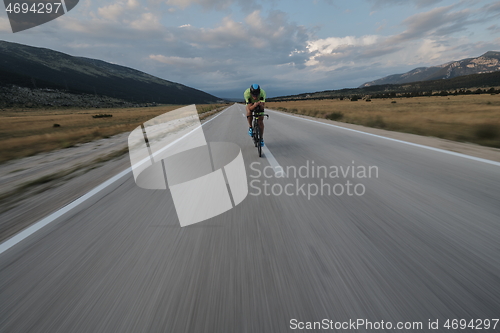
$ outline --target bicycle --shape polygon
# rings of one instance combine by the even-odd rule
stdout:
[[[249,117],[253,117],[253,129],[252,138],[256,148],[257,146],[259,157],[263,156],[262,155],[262,148],[261,144],[262,138],[259,123],[259,121],[258,121],[260,117],[265,117],[269,118],[269,115],[264,113],[265,112],[257,112],[254,110],[252,111],[253,115],[251,116],[247,116],[247,118]],[[262,109],[258,111],[263,111]]]

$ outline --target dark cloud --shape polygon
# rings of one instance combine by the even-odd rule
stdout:
[[[248,67],[264,64],[272,64],[277,65],[291,62],[301,66],[307,59],[305,46],[310,34],[306,28],[289,22],[286,14],[279,11],[270,12],[265,18],[258,10],[247,16],[245,22],[237,22],[227,16],[219,26],[212,29],[206,29],[191,27],[175,28],[175,43],[183,43],[190,46],[189,54],[199,54],[206,58],[218,59],[222,55],[226,58],[234,59],[235,62]],[[201,46],[197,50],[197,45]]]

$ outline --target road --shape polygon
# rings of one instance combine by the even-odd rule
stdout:
[[[145,190],[136,186],[131,173],[0,255],[0,332],[285,332],[325,319],[341,323],[364,319],[374,324],[422,323],[422,329],[412,331],[429,331],[428,324],[437,320],[441,331],[447,319],[493,319],[500,318],[500,166],[408,145],[330,126],[271,111],[265,127],[266,155],[260,159],[248,136],[243,105],[234,105],[203,126],[207,140],[233,142],[241,147],[250,185],[248,197],[232,210],[200,223],[181,228],[169,190]],[[271,152],[276,162],[287,171],[287,178],[277,178],[269,167]],[[313,165],[328,168],[328,175],[323,174],[312,176]],[[350,331],[363,332],[370,327],[360,326]],[[326,193],[327,187],[336,185],[334,193]],[[325,192],[309,196],[322,186]],[[356,173],[341,174],[355,166]],[[337,179],[332,173],[336,168],[341,171]],[[377,331],[406,331],[386,328]]]

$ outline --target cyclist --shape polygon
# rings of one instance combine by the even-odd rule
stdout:
[[[253,119],[252,114],[253,111],[258,112],[264,112],[265,103],[266,95],[265,91],[257,84],[252,84],[249,88],[245,90],[244,95],[246,106],[247,117],[249,126],[248,134],[251,136],[253,135],[252,120]],[[263,137],[264,131],[264,126],[263,117],[259,117],[259,124],[261,131],[261,137]],[[264,146],[264,141],[262,138],[261,146]]]

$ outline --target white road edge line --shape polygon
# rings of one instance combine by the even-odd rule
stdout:
[[[125,176],[132,171],[132,167],[130,167],[114,176],[77,199],[66,205],[30,226],[31,227],[26,228],[0,244],[0,254],[1,254],[28,237],[49,224],[55,220],[87,200],[104,189]],[[233,106],[230,106],[222,111],[217,115],[200,125],[202,126],[217,118],[219,116]],[[165,149],[176,142],[187,136],[200,127],[198,127],[170,144],[163,149]],[[136,164],[136,165],[144,163],[144,159]],[[149,156],[145,160],[150,160]]]
[[[325,123],[318,121],[291,115],[281,113],[274,110],[268,110],[274,113],[281,115],[312,122],[345,130],[363,134],[375,137],[409,145],[430,150],[447,154],[468,159],[485,163],[497,166],[500,166],[500,162],[493,161],[464,154],[445,150],[428,146],[418,144],[400,140],[386,137],[374,134],[352,129],[331,124]]]

